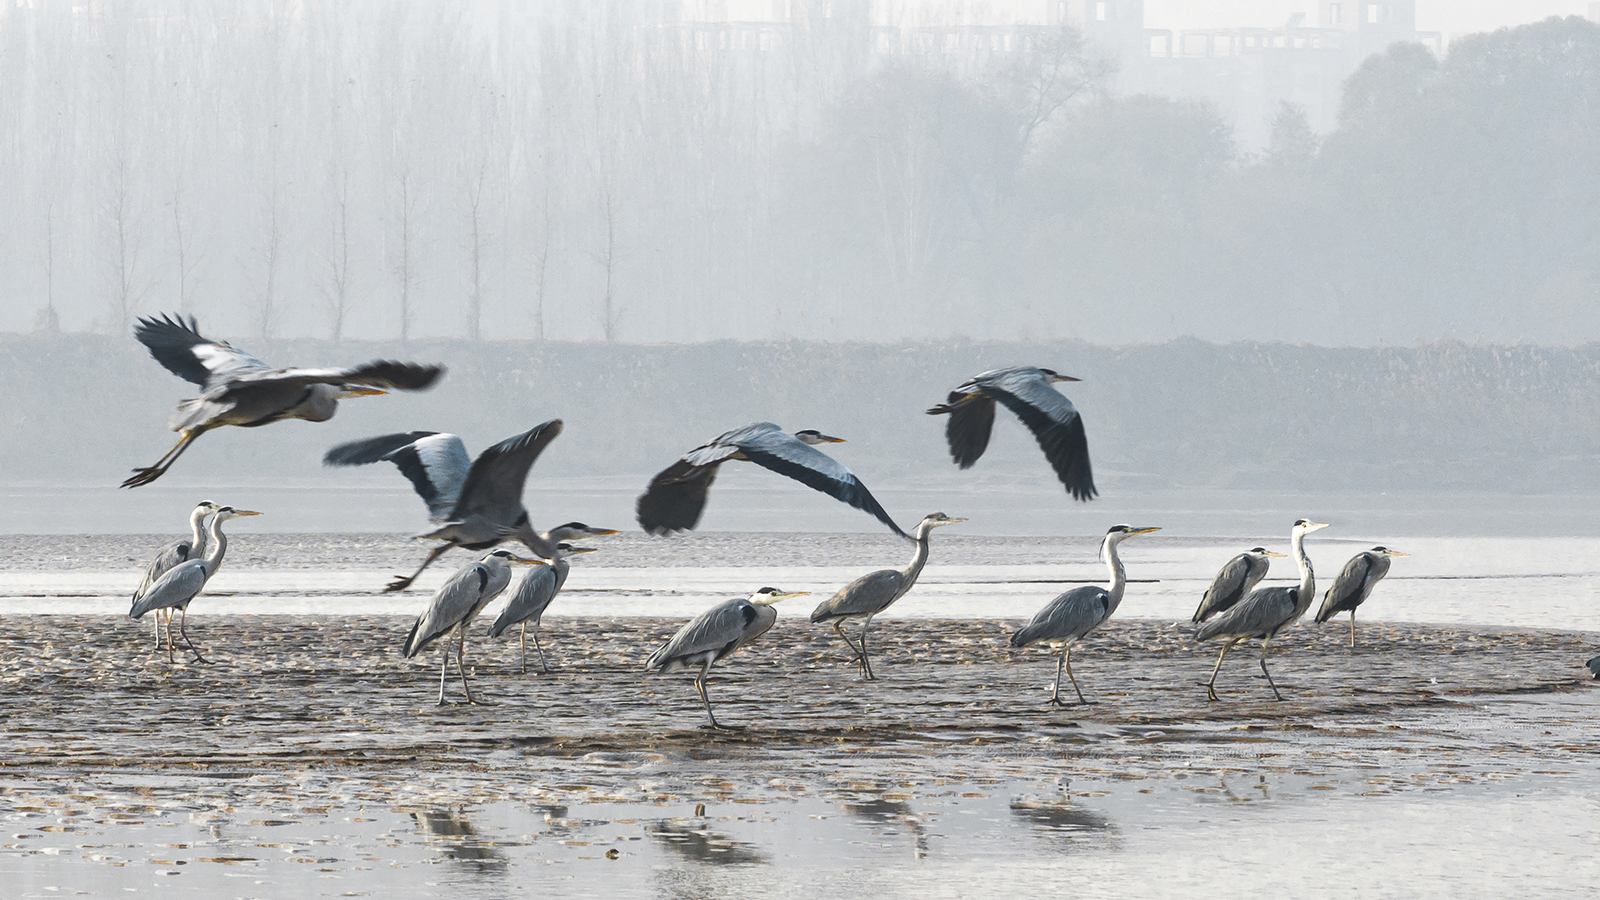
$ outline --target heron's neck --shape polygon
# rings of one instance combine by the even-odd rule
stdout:
[[[1311,563],[1304,549],[1303,544],[1305,533],[1297,530],[1292,536],[1292,549],[1297,561],[1301,578],[1298,597],[1296,606],[1303,612],[1308,607],[1313,597],[1315,589],[1314,575]]]
[[[1118,553],[1118,542],[1113,540],[1108,536],[1105,540],[1103,546],[1103,553],[1110,572],[1110,582],[1107,588],[1108,598],[1107,616],[1116,610],[1123,596],[1126,583],[1125,569]]]
[[[556,578],[556,590],[559,591],[564,584],[570,570],[570,563],[558,550],[556,558],[552,562],[551,567]]]
[[[332,418],[337,411],[339,388],[332,385],[316,384],[310,386],[308,396],[296,410],[298,418],[310,421],[326,421]]]
[[[905,577],[905,584],[909,585],[917,579],[928,558],[930,548],[929,543],[929,537],[932,527],[924,523],[919,525],[914,534],[914,539],[916,546],[910,563],[903,573]]]
[[[192,512],[190,521],[191,527],[191,540],[190,559],[195,558],[202,553],[206,544],[206,535],[203,525],[207,511],[203,509],[197,509]]]
[[[209,528],[209,542],[202,560],[208,579],[215,574],[221,563],[227,548],[227,539],[221,530],[223,521],[222,517],[218,516],[212,519]]]

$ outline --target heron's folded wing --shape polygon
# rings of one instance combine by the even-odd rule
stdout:
[[[1076,500],[1089,500],[1097,494],[1093,482],[1086,438],[1080,415],[1068,399],[1038,375],[1019,375],[982,385],[983,392],[1011,409],[1033,433],[1060,480]]]
[[[1086,585],[1059,595],[1038,612],[1029,623],[1013,635],[1011,642],[1012,647],[1022,647],[1038,641],[1057,641],[1081,638],[1105,620],[1109,604],[1109,595],[1104,588],[1094,585]]]
[[[811,614],[810,622],[822,622],[836,618],[872,614],[880,611],[894,600],[904,582],[904,574],[896,570],[886,569],[872,572],[855,579],[831,597],[821,602]]]
[[[185,538],[170,542],[159,550],[148,566],[140,585],[132,595],[132,601],[137,602],[159,579],[164,573],[188,560],[192,546],[189,539]]]
[[[1249,579],[1251,573],[1250,558],[1247,554],[1240,554],[1225,564],[1207,590],[1193,618],[1193,622],[1198,622],[1229,609],[1243,598],[1252,585]]]
[[[725,602],[704,612],[681,628],[667,643],[653,654],[647,662],[647,670],[658,670],[674,661],[708,652],[722,654],[725,649],[737,643],[742,637],[746,628],[760,616],[748,600],[739,599]]]
[[[489,632],[491,637],[498,637],[509,627],[531,619],[535,620],[539,618],[558,592],[558,578],[553,566],[538,565],[531,568],[518,584],[506,605],[491,627]]]
[[[898,535],[908,537],[883,508],[859,479],[843,465],[815,448],[786,433],[778,432],[741,445],[740,449],[747,460],[789,477],[872,515]]]
[[[413,657],[432,642],[447,633],[471,613],[478,603],[483,590],[492,578],[488,567],[479,562],[474,562],[459,570],[435,592],[428,607],[418,618],[407,638],[402,652],[406,658]]]
[[[192,316],[186,324],[182,318],[163,314],[160,318],[150,317],[139,318],[134,337],[148,348],[153,357],[173,374],[198,385],[209,387],[235,379],[242,374],[271,371],[266,363],[223,342],[207,339],[198,333],[196,321]]]
[[[192,560],[170,569],[159,578],[130,609],[130,617],[138,619],[151,610],[176,607],[190,600],[200,592],[207,580],[204,565],[198,560]]]
[[[1327,590],[1324,600],[1314,620],[1319,623],[1325,622],[1335,614],[1352,609],[1358,604],[1371,567],[1371,560],[1366,552],[1358,554],[1349,560]]]
[[[444,366],[412,363],[390,360],[376,360],[347,368],[290,368],[253,370],[236,374],[231,380],[243,382],[250,381],[269,381],[300,385],[321,384],[353,384],[385,389],[413,391],[424,390],[433,386],[445,371]]]

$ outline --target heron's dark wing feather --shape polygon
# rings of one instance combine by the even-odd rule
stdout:
[[[638,523],[647,533],[659,535],[674,531],[691,530],[696,526],[705,506],[709,490],[717,474],[719,464],[696,465],[685,458],[675,462],[652,479],[646,491],[637,499],[636,512]]]
[[[1225,612],[1210,619],[1196,633],[1196,640],[1203,641],[1219,636],[1244,637],[1266,637],[1274,634],[1295,615],[1297,587],[1280,586],[1259,589]]]
[[[1086,585],[1059,595],[1038,612],[1030,622],[1012,636],[1010,643],[1012,647],[1023,647],[1039,641],[1067,641],[1082,638],[1106,620],[1110,606],[1109,594],[1103,587]]]
[[[476,561],[460,569],[435,592],[427,608],[418,618],[411,631],[402,650],[404,657],[412,657],[467,618],[478,608],[484,586],[489,582],[491,574],[483,563]]]
[[[982,456],[990,439],[995,413],[995,402],[981,393],[964,393],[957,391],[949,393],[948,403],[928,410],[929,414],[949,414],[950,418],[946,425],[946,438],[952,459],[963,469],[969,468]]]
[[[139,318],[134,337],[148,348],[153,357],[173,374],[204,387],[232,380],[245,374],[270,370],[266,363],[223,342],[207,339],[198,333],[196,321],[192,316],[186,324],[182,318],[164,314],[160,318],[150,317]]]
[[[745,458],[770,470],[789,477],[872,515],[898,535],[908,537],[876,500],[862,482],[847,468],[827,455],[791,435],[779,432],[739,446]]]
[[[298,385],[323,384],[358,385],[386,389],[413,391],[424,390],[433,386],[444,372],[444,367],[437,365],[419,364],[390,360],[376,360],[347,368],[300,368],[266,369],[238,373],[231,380],[242,382],[267,381]]]
[[[349,466],[384,461],[393,462],[428,506],[430,522],[444,522],[454,509],[471,464],[463,443],[457,435],[424,431],[414,431],[380,436],[336,445],[324,454],[323,463],[330,466]]]
[[[905,582],[904,574],[898,570],[886,569],[868,573],[854,580],[831,597],[821,602],[811,614],[810,622],[824,622],[839,618],[875,614],[886,608],[898,597]]]
[[[184,538],[167,543],[159,550],[148,566],[140,585],[130,598],[135,603],[144,596],[153,585],[169,570],[191,559],[192,547],[190,539]]]
[[[479,514],[493,521],[509,524],[523,516],[522,496],[528,471],[548,444],[562,432],[562,419],[552,419],[494,445],[481,453],[471,465],[451,517],[458,520],[472,514]]]
[[[1315,623],[1323,623],[1336,614],[1354,609],[1365,599],[1364,593],[1373,561],[1369,553],[1362,551],[1349,560],[1327,590],[1323,602],[1314,619]]]
[[[512,596],[491,627],[489,633],[491,637],[498,637],[509,627],[525,621],[537,622],[559,591],[559,579],[553,566],[538,565],[531,568],[518,584]]]
[[[1084,427],[1080,416],[1069,400],[1039,375],[1028,377],[1012,377],[981,385],[982,391],[1014,412],[1033,433],[1060,480],[1076,500],[1087,501],[1097,494],[1093,481]]]
[[[1254,559],[1250,554],[1239,554],[1230,560],[1219,572],[1207,590],[1192,619],[1196,624],[1235,606],[1266,574],[1266,567],[1253,565]]]
[[[759,613],[747,599],[735,599],[718,605],[704,612],[681,628],[664,646],[655,651],[646,663],[646,670],[659,671],[674,663],[709,652],[713,653],[719,658],[737,646],[744,638],[747,629],[759,619]]]

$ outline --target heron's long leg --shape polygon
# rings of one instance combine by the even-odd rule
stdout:
[[[536,624],[533,637],[536,649],[540,659],[542,674],[549,674],[549,668],[546,658],[539,641],[539,626]]]
[[[875,675],[871,667],[867,643],[867,635],[873,615],[868,615],[864,621],[858,639],[860,651],[860,656],[864,677],[868,680],[875,680]]]
[[[519,636],[521,667],[521,674],[526,674],[526,642],[527,624],[525,619],[521,624]]]
[[[187,609],[186,605],[181,609],[180,622],[180,633],[188,649],[192,651],[199,662],[205,663],[209,663],[209,660],[205,659],[198,649],[187,636],[185,629]]]
[[[457,653],[458,669],[460,673],[468,704],[476,705],[480,703],[471,694],[465,670],[464,657],[465,627],[461,627]]]
[[[397,576],[384,588],[383,593],[398,592],[410,586],[421,573],[427,568],[440,556],[455,545],[447,542],[440,545],[430,552],[420,567],[409,577]]]
[[[183,431],[176,445],[151,466],[133,469],[134,474],[125,480],[120,486],[126,488],[148,484],[159,478],[176,460],[186,449],[188,445],[198,438],[206,429],[200,428]]]
[[[1077,694],[1081,704],[1087,704],[1087,701],[1082,692],[1075,679],[1070,662],[1070,655],[1071,645],[1069,644],[1066,649],[1063,656],[1065,663],[1067,674]]]
[[[154,618],[154,626],[155,642],[154,646],[155,652],[159,652],[162,646],[161,635],[162,614],[161,610],[156,610]]]
[[[703,701],[712,727],[716,729],[722,728],[715,718],[709,699],[706,683],[706,678],[713,660],[708,653],[701,671],[696,677],[695,682],[696,689]]]
[[[448,664],[450,653],[450,647],[448,639],[443,644],[443,655],[442,659],[439,696],[437,705],[441,706],[445,705],[445,688]]]
[[[175,643],[172,637],[170,616],[169,614],[167,624],[167,645],[169,665],[175,663],[174,654]],[[157,614],[158,623],[162,612],[158,609]]]
[[[1282,701],[1282,697],[1275,684],[1266,665],[1266,661],[1271,637],[1263,639],[1260,661],[1260,666],[1277,700]]]
[[[1208,682],[1205,683],[1208,695],[1208,700],[1215,701],[1219,699],[1214,689],[1214,682],[1219,672],[1224,658],[1231,648],[1243,638],[1234,638],[1225,644],[1220,653],[1216,664]]]
[[[1350,648],[1353,650],[1356,644],[1356,634],[1355,617],[1356,611],[1353,607],[1350,612]]]
[[[1070,645],[1064,645],[1062,654],[1058,662],[1058,668],[1054,684],[1051,700],[1051,705],[1062,705],[1059,700],[1059,692],[1060,680],[1066,661],[1067,655],[1070,651]]]
[[[855,655],[851,661],[854,662],[859,662],[861,658],[861,652],[855,643],[843,629],[847,619],[843,618],[835,619],[834,629],[839,636],[843,639]]]

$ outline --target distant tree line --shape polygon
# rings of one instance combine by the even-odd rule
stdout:
[[[86,4],[48,1],[0,8],[0,131],[0,328],[125,332],[134,316],[163,309],[198,313],[220,334],[405,340],[428,336],[659,342],[745,337],[903,341],[958,337],[1123,343],[1190,334],[1214,340],[1273,339],[1364,345],[1450,338],[1566,343],[1600,336],[1600,26],[1570,17],[1458,40],[1441,61],[1414,44],[1372,57],[1347,81],[1338,129],[1318,136],[1295,107],[1280,109],[1265,153],[1242,154],[1218,112],[1201,102],[1107,94],[1112,65],[1072,30],[1025,31],[1009,49],[878,53],[864,4],[802,4],[794,22],[767,29],[650,20],[646,5],[624,1],[460,6],[355,0],[125,0]]]

